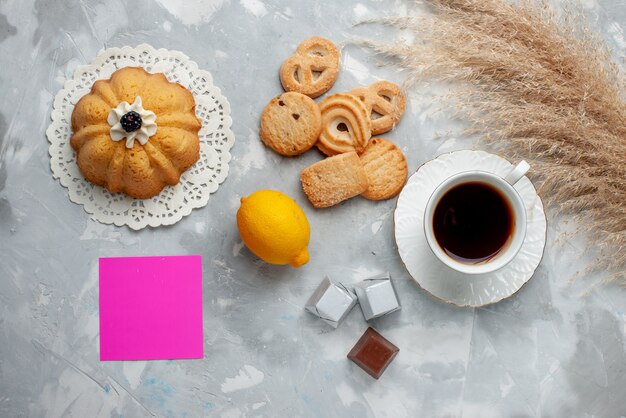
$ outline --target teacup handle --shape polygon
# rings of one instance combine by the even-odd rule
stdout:
[[[509,184],[514,185],[529,171],[530,165],[525,161],[523,160],[518,163],[508,175],[503,179],[509,183]]]

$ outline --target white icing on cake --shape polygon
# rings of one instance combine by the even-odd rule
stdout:
[[[110,111],[108,116],[107,121],[111,126],[110,135],[113,141],[119,141],[126,138],[126,148],[133,148],[135,139],[142,145],[146,144],[151,136],[157,132],[156,116],[154,112],[144,109],[142,105],[142,99],[138,95],[132,105],[125,101],[121,102],[118,106]],[[127,113],[133,111],[138,113],[143,121],[140,128],[130,132],[126,132],[120,123],[120,119]]]

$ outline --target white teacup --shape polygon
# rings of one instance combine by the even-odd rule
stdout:
[[[521,161],[505,178],[490,172],[476,170],[463,172],[450,177],[441,183],[432,194],[426,206],[424,217],[424,231],[429,246],[433,253],[447,266],[462,273],[471,274],[481,274],[493,272],[505,266],[516,256],[523,244],[526,232],[527,221],[524,203],[518,192],[514,189],[513,185],[526,174],[530,167],[525,161]],[[511,209],[513,226],[512,232],[504,245],[496,255],[483,261],[475,263],[459,261],[446,253],[441,247],[435,235],[433,221],[435,210],[442,197],[455,186],[472,182],[484,183],[496,190],[507,202]]]

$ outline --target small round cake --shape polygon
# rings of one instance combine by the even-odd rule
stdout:
[[[202,124],[195,114],[195,101],[191,92],[179,84],[168,81],[163,73],[151,74],[138,67],[125,67],[113,73],[109,80],[99,80],[95,82],[90,92],[79,100],[72,113],[72,135],[70,143],[75,152],[79,169],[90,182],[103,186],[111,192],[122,192],[134,198],[146,199],[157,195],[167,185],[176,185],[179,181],[180,175],[199,159],[200,149],[198,133]]]

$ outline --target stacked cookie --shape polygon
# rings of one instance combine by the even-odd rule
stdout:
[[[304,192],[316,208],[328,207],[358,195],[371,200],[383,200],[398,195],[407,179],[407,163],[402,151],[390,141],[379,137],[372,137],[392,130],[399,121],[405,109],[406,99],[398,86],[388,81],[378,81],[367,87],[359,87],[348,92],[330,95],[319,103],[312,100],[330,90],[338,76],[340,61],[339,51],[331,41],[321,37],[313,37],[305,40],[297,48],[295,54],[286,59],[280,69],[281,84],[287,92],[271,100],[265,108],[261,117],[260,136],[265,145],[284,156],[300,155],[315,146],[328,157],[304,169],[301,174],[301,181]]]

